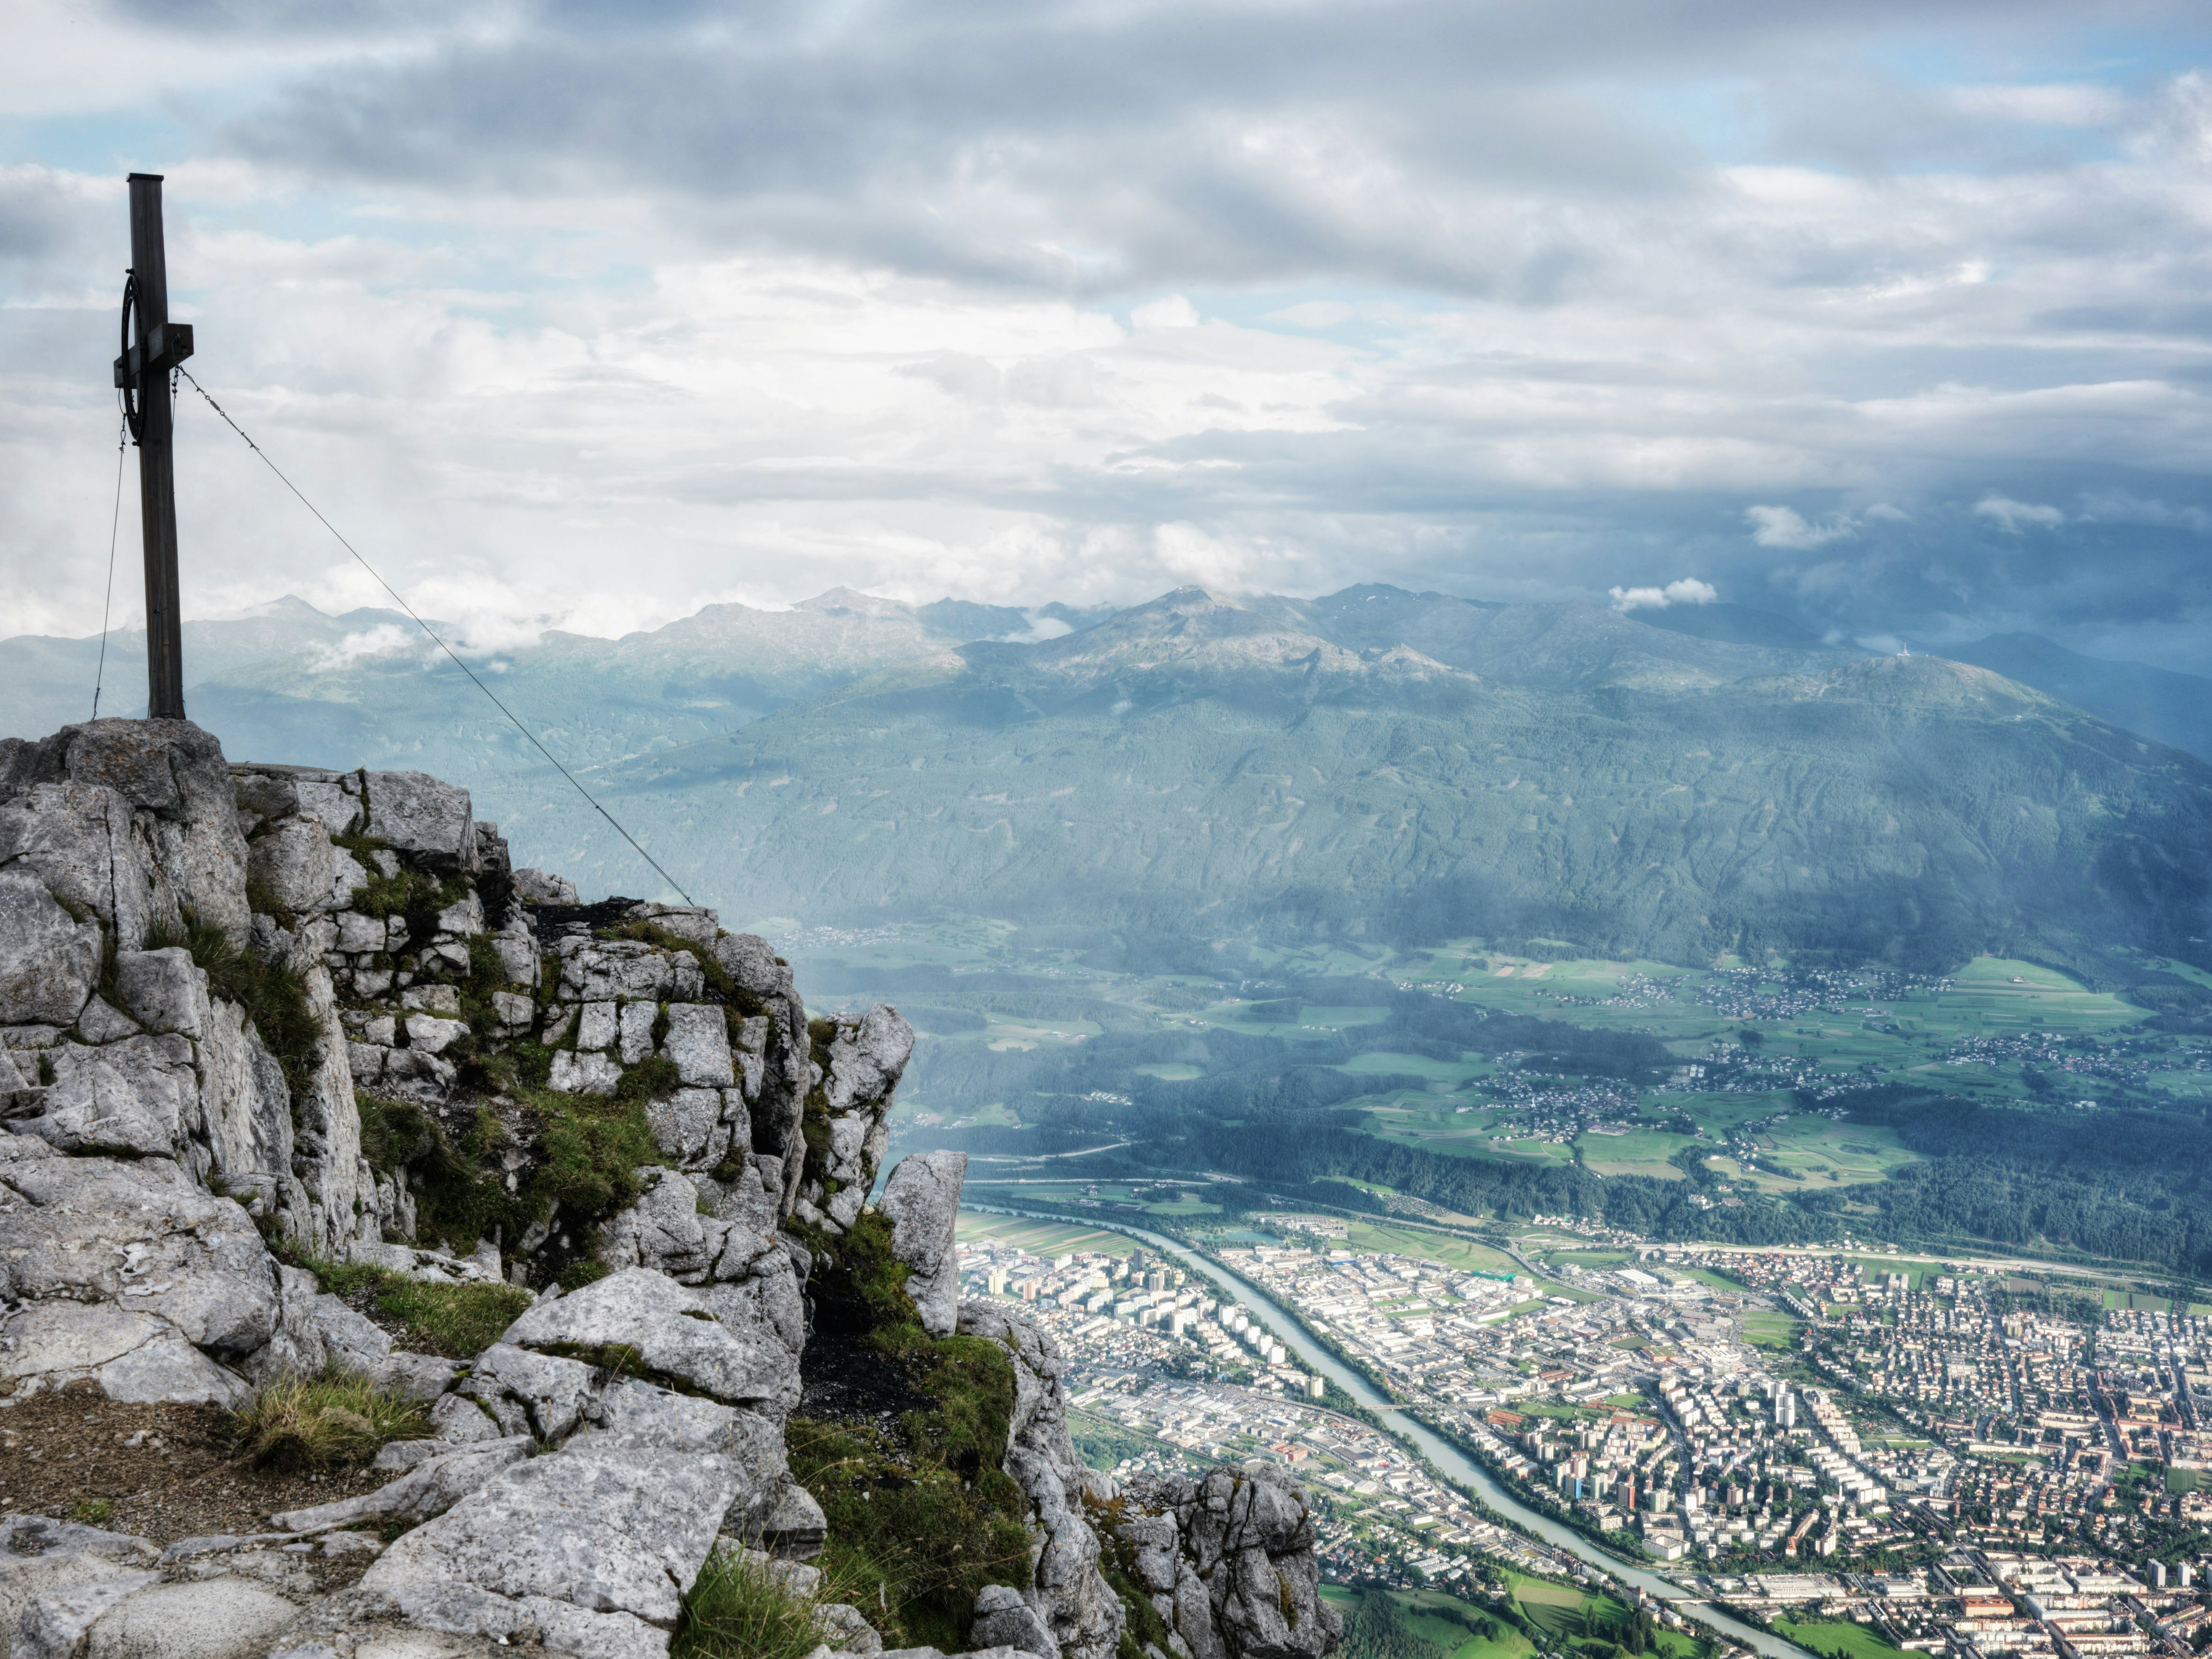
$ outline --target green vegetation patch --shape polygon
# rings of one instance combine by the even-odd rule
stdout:
[[[362,1264],[338,1264],[280,1248],[279,1252],[289,1263],[313,1273],[321,1288],[402,1327],[396,1340],[398,1347],[464,1359],[471,1358],[495,1341],[532,1303],[532,1292],[515,1285],[498,1283],[438,1284],[420,1282],[380,1267]]]
[[[333,1367],[314,1376],[278,1379],[264,1387],[252,1401],[231,1413],[228,1426],[236,1452],[256,1467],[297,1472],[366,1465],[388,1442],[428,1437],[431,1431],[425,1407],[379,1389],[366,1377]]]
[[[520,1110],[513,1123],[488,1106],[480,1106],[458,1131],[445,1125],[416,1103],[356,1094],[364,1154],[381,1174],[406,1167],[415,1195],[418,1234],[463,1254],[496,1231],[510,1240],[558,1212],[574,1254],[588,1255],[593,1223],[637,1196],[641,1189],[635,1170],[666,1161],[652,1136],[642,1099],[570,1095],[519,1087],[513,1097]],[[516,1191],[508,1190],[501,1154],[518,1145],[528,1152],[532,1165]]]
[[[933,1340],[921,1328],[902,1288],[908,1270],[891,1255],[889,1224],[870,1212],[840,1238],[813,1237],[817,1328],[845,1352],[844,1363],[882,1370],[899,1379],[917,1406],[887,1417],[848,1421],[792,1417],[785,1430],[793,1475],[823,1504],[830,1538],[820,1565],[872,1609],[888,1644],[959,1650],[977,1591],[994,1582],[1025,1589],[1030,1571],[1026,1498],[1002,1469],[1015,1401],[1013,1363],[996,1343],[976,1336]]]
[[[1883,1640],[1871,1628],[1854,1623],[1834,1621],[1799,1621],[1784,1616],[1772,1621],[1775,1632],[1828,1659],[1904,1659],[1901,1650]]]

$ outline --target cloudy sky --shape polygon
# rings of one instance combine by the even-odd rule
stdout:
[[[906,599],[1133,600],[1178,584],[1309,593],[1374,579],[1482,597],[1757,605],[1851,639],[2037,630],[2094,653],[2212,671],[2212,23],[2198,5],[1636,0],[993,0],[639,4],[604,0],[11,0],[0,98],[0,635],[99,629],[115,473],[114,314],[127,250],[123,173],[166,173],[174,306],[198,327],[197,375],[398,586],[489,643],[549,621],[603,634],[662,622],[713,600],[785,603],[840,583]],[[331,608],[374,598],[360,573],[187,390],[178,441],[187,614],[224,615],[289,591]],[[118,615],[137,611],[128,487]]]

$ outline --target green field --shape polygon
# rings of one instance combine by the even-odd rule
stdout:
[[[1526,1126],[1525,1114],[1497,1107],[1477,1107],[1401,1091],[1364,1107],[1368,1130],[1382,1139],[1457,1156],[1565,1164],[1579,1160],[1601,1176],[1644,1176],[1673,1181],[1687,1179],[1674,1158],[1686,1148],[1706,1149],[1706,1165],[1728,1179],[1745,1181],[1763,1191],[1779,1193],[1875,1182],[1916,1158],[1887,1127],[1838,1122],[1825,1115],[1790,1111],[1789,1101],[1779,1097],[1648,1096],[1644,1113],[1686,1115],[1706,1130],[1702,1139],[1650,1125],[1583,1133],[1570,1144],[1512,1133]],[[1745,1166],[1722,1150],[1729,1131],[1753,1119],[1756,1157],[1794,1173],[1793,1176]],[[1769,1121],[1778,1112],[1791,1112],[1782,1121]]]
[[[1776,1633],[1829,1659],[1906,1659],[1902,1651],[1886,1642],[1870,1627],[1850,1622],[1830,1621],[1800,1622],[1783,1616],[1773,1620]]]
[[[1632,1616],[1629,1606],[1611,1595],[1583,1592],[1573,1587],[1508,1571],[1506,1577],[1513,1599],[1525,1618],[1559,1643],[1571,1644],[1578,1640],[1610,1641],[1613,1633]],[[1672,1659],[1686,1659],[1699,1651],[1699,1643],[1689,1635],[1662,1630],[1656,1632],[1654,1651]]]
[[[1526,1634],[1463,1600],[1439,1591],[1371,1591],[1366,1593],[1387,1595],[1399,1606],[1409,1632],[1436,1646],[1445,1659],[1528,1659],[1535,1648]],[[1348,1625],[1363,1601],[1363,1593],[1340,1586],[1323,1585],[1321,1596],[1336,1607]],[[1461,1620],[1470,1618],[1495,1633],[1475,1635]]]
[[[1127,1163],[1066,1156],[1069,1127],[1109,1148],[1176,1103],[1173,1085],[1212,1079],[1267,1109],[1274,1077],[1325,1063],[1370,1092],[1338,1102],[1377,1139],[1433,1153],[1541,1170],[1582,1164],[1596,1176],[1682,1182],[1715,1176],[1752,1201],[1867,1188],[1912,1165],[1915,1158],[1886,1126],[1835,1121],[1799,1091],[1900,1082],[1978,1100],[2045,1105],[2094,1098],[2112,1106],[2212,1099],[2211,1042],[2138,1029],[2144,1012],[2054,969],[2014,959],[1978,957],[1939,984],[1868,970],[1844,977],[1793,976],[1778,960],[1754,974],[1733,960],[1698,966],[1593,960],[1569,950],[1547,961],[1472,938],[1419,951],[1346,941],[1307,945],[1227,938],[1189,959],[1191,971],[1123,971],[1095,938],[955,916],[877,930],[864,945],[834,944],[840,969],[880,969],[939,987],[904,997],[926,1037],[899,1094],[897,1150],[951,1143],[954,1132],[1005,1128],[1015,1133],[974,1139],[973,1189],[1202,1223],[1213,1213],[1206,1187],[1169,1201],[1132,1195]],[[1702,1077],[1656,1064],[1630,1084],[1537,1054],[1518,1061],[1430,1045],[1409,1010],[1403,1042],[1388,999],[1394,988],[1577,1026],[1647,1034]],[[1396,1211],[1449,1224],[1486,1222],[1408,1200],[1343,1170]],[[2129,1040],[2125,1066],[2107,1075],[2077,1067],[2102,1034]],[[1450,1261],[1471,1254],[1427,1237],[1394,1247]],[[2010,1040],[2028,1034],[2087,1042],[2062,1055]],[[1522,1224],[1523,1243],[1539,1249],[1587,1247]],[[2179,973],[2145,959],[2145,973]]]
[[[1395,1254],[1437,1261],[1456,1268],[1489,1273],[1514,1273],[1519,1270],[1510,1257],[1486,1247],[1449,1235],[1381,1223],[1354,1221],[1349,1224],[1346,1244],[1350,1249],[1382,1254]]]
[[[1741,1323],[1744,1340],[1753,1346],[1776,1351],[1789,1351],[1795,1347],[1797,1333],[1802,1328],[1802,1322],[1780,1313],[1751,1312],[1743,1316]]]
[[[963,1208],[956,1221],[956,1237],[962,1242],[987,1240],[1018,1248],[1042,1256],[1091,1252],[1127,1255],[1142,1248],[1136,1241],[1119,1233],[1009,1217],[984,1215]]]

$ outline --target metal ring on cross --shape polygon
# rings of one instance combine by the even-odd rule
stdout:
[[[131,362],[133,334],[137,322],[137,295],[135,271],[127,271],[119,326],[121,361],[127,365]],[[134,443],[140,440],[143,418],[135,378],[126,376],[120,391],[123,416]]]

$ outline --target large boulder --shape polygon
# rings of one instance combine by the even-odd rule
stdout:
[[[117,1400],[235,1402],[249,1390],[234,1370],[270,1342],[280,1328],[281,1304],[276,1269],[246,1212],[234,1201],[210,1196],[167,1157],[130,1159],[59,1156],[43,1139],[0,1133],[0,1178],[11,1197],[0,1216],[0,1287],[18,1308],[0,1322],[0,1381],[15,1389],[51,1388],[89,1379]]]
[[[215,737],[187,721],[103,720],[70,726],[40,740],[0,739],[0,804],[29,794],[40,784],[100,786],[114,792],[131,809],[134,838],[150,853],[154,907],[172,918],[181,906],[243,941],[251,931],[246,896],[246,848],[239,824],[234,787]],[[134,945],[143,941],[125,928],[124,943]]]
[[[371,772],[364,775],[367,820],[366,833],[413,857],[428,867],[453,873],[475,873],[479,864],[475,823],[467,791],[421,772]]]
[[[893,1169],[876,1207],[891,1223],[893,1254],[910,1269],[904,1290],[914,1302],[925,1331],[939,1338],[953,1334],[957,1324],[959,1297],[958,1255],[955,1231],[968,1155],[960,1152],[938,1152],[909,1156]]]
[[[0,868],[13,867],[33,872],[58,900],[81,915],[90,913],[111,927],[118,950],[137,950],[156,921],[173,927],[181,921],[174,891],[165,883],[157,884],[150,835],[135,820],[130,803],[115,790],[97,783],[40,783],[0,806]]]
[[[274,902],[289,911],[302,913],[330,907],[338,872],[338,853],[324,823],[312,817],[292,816],[263,826],[248,843],[249,873]]]
[[[756,1153],[776,1158],[785,1182],[778,1200],[781,1214],[788,1217],[798,1195],[805,1152],[802,1132],[804,1102],[814,1079],[808,1050],[806,1012],[795,990],[792,971],[764,939],[749,933],[718,937],[711,948],[716,963],[729,975],[740,995],[761,1012],[745,1023],[748,1035],[738,1045],[749,1109],[750,1149]]]
[[[100,973],[104,945],[100,924],[89,919],[79,922],[54,896],[33,869],[13,866],[0,869],[0,1024],[73,1024],[88,1000]]]
[[[740,1317],[725,1322],[708,1295],[684,1285],[654,1270],[635,1268],[616,1273],[557,1299],[544,1300],[524,1313],[503,1334],[502,1342],[545,1353],[588,1358],[732,1405],[752,1408],[780,1418],[798,1402],[799,1385],[796,1355],[771,1322]],[[724,1302],[723,1308],[748,1312],[742,1303]]]
[[[442,1516],[401,1536],[363,1576],[362,1589],[392,1595],[403,1605],[433,1605],[459,1591],[533,1610],[545,1604],[569,1609],[571,1626],[600,1632],[605,1652],[653,1651],[653,1633],[673,1629],[682,1602],[746,1485],[746,1474],[734,1461],[714,1452],[672,1451],[612,1437],[594,1437],[509,1467]]]

